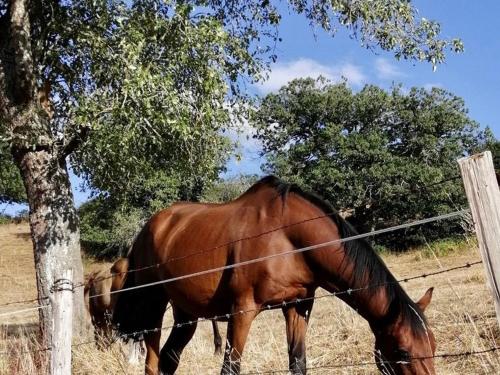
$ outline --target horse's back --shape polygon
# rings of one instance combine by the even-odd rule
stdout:
[[[142,261],[135,268],[152,264],[160,264],[160,269],[154,275],[158,280],[179,277],[267,256],[274,253],[293,250],[294,246],[282,228],[289,223],[282,197],[275,189],[262,186],[246,193],[237,199],[225,204],[196,204],[184,203],[176,204],[154,215],[147,224],[142,234],[143,249],[139,251]],[[289,270],[296,267],[293,257],[284,262],[278,258],[256,263],[249,267],[239,267],[232,270],[220,271],[165,284],[165,288],[170,296],[178,301],[176,305],[189,307],[193,308],[195,298],[200,309],[209,305],[223,306],[228,296],[237,293],[258,294],[265,299],[283,290],[288,283],[293,284],[297,280],[287,280],[295,274]],[[262,289],[262,280],[266,280],[267,286]],[[142,282],[156,281],[151,278]]]

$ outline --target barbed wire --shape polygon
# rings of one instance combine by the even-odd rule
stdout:
[[[4,317],[4,316],[20,314],[26,312],[38,310],[50,307],[50,305],[38,305],[40,306],[36,306],[28,308],[17,310],[1,313],[0,312],[0,317]]]
[[[34,302],[38,302],[40,300],[44,300],[49,299],[48,297],[45,297],[41,298],[36,298],[24,300],[15,301],[11,302],[3,303],[5,304],[0,304],[0,307],[2,307],[17,304],[25,304]]]
[[[173,328],[180,328],[184,326],[196,324],[205,321],[214,321],[227,320],[233,316],[270,310],[272,310],[302,303],[313,300],[317,300],[332,297],[336,297],[341,295],[350,294],[374,288],[395,284],[406,283],[418,279],[430,277],[441,274],[471,267],[482,263],[482,261],[471,262],[473,263],[468,262],[462,265],[449,268],[433,272],[403,278],[391,282],[387,282],[368,285],[357,288],[350,288],[340,291],[328,293],[318,296],[311,296],[288,301],[284,300],[274,304],[268,304],[261,307],[253,308],[244,310],[240,310],[233,312],[214,316],[207,318],[199,318],[196,320],[173,324],[165,327],[139,331],[128,334],[123,334],[117,337],[126,340],[132,338],[134,339],[145,334],[166,330]]]
[[[496,346],[484,350],[437,354],[432,356],[418,357],[412,357],[411,360],[421,361],[427,359],[437,359],[478,355],[486,354],[500,350],[500,346]],[[371,361],[367,361],[363,362],[357,362],[319,365],[307,367],[306,370],[310,371],[325,369],[342,368],[368,366],[377,365],[377,362]],[[288,373],[290,369],[277,369],[275,370],[268,370],[245,372],[241,373],[241,375],[254,375],[269,374]],[[387,361],[379,361],[378,363],[383,365],[400,364],[410,364],[410,361]]]
[[[138,340],[146,334],[167,330],[174,328],[180,328],[189,325],[197,324],[201,322],[207,322],[225,320],[233,316],[249,313],[253,313],[277,309],[299,304],[307,301],[316,300],[333,297],[346,294],[351,294],[372,288],[395,284],[406,283],[413,280],[430,277],[441,274],[471,267],[482,263],[482,261],[476,261],[474,262],[468,262],[462,265],[436,271],[403,278],[391,282],[387,282],[368,285],[357,288],[351,288],[336,292],[328,293],[318,296],[314,296],[299,298],[289,301],[284,300],[277,303],[265,305],[261,307],[237,311],[213,316],[208,318],[202,317],[192,321],[182,322],[159,328],[142,330],[127,334],[116,335],[113,342],[121,339],[126,341],[130,339]],[[71,345],[77,347],[90,344],[95,343],[95,339]],[[43,351],[50,350],[50,348],[36,349],[36,351]],[[0,355],[5,354],[10,354],[7,352],[0,352]]]
[[[240,267],[264,261],[270,259],[309,251],[333,245],[374,236],[385,233],[433,222],[462,216],[470,210],[466,209],[446,214],[398,225],[348,237],[340,238],[322,243],[279,253],[275,253],[270,255],[228,265],[179,276],[151,283],[144,284],[136,286],[89,296],[89,298],[97,298],[106,295],[120,293],[131,290],[140,289],[190,278]],[[308,219],[264,232],[258,234],[253,236],[249,236],[230,242],[233,243],[259,237],[290,226],[312,221],[332,215],[332,213],[327,214]],[[168,263],[169,261],[161,263],[115,274],[99,279],[93,279],[99,282],[112,277],[118,274],[123,274],[151,268],[155,268]],[[40,306],[21,310],[3,313],[0,313],[0,317],[14,314],[17,312],[30,311],[45,308],[49,305],[38,305]],[[206,249],[203,253],[208,252],[227,245],[226,244]],[[0,307],[21,303],[24,301],[16,301],[0,305]],[[85,282],[72,285],[72,290],[79,287],[85,286]],[[170,261],[181,259],[185,259],[187,256],[176,258],[171,258]],[[201,254],[202,250],[195,254],[197,255]],[[43,301],[49,297],[44,297]],[[37,301],[35,299],[27,301]]]
[[[310,251],[325,247],[348,242],[398,230],[433,222],[460,216],[470,210],[462,210],[433,217],[419,220],[391,227],[337,239],[297,249],[275,253],[269,255],[227,265],[213,268],[188,274],[170,278],[158,281],[112,291],[108,293],[103,293],[90,296],[89,298],[95,298],[110,294],[114,294],[155,286],[195,277],[217,272],[233,269],[271,259]],[[166,263],[159,263],[151,267],[158,267]]]

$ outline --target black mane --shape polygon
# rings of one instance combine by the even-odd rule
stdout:
[[[390,303],[387,318],[383,323],[387,324],[392,322],[400,315],[406,323],[408,323],[414,332],[423,333],[425,329],[426,321],[421,309],[411,299],[400,285],[379,256],[366,239],[358,239],[344,242],[345,255],[354,266],[351,281],[351,288],[362,288],[367,284],[374,285],[373,289],[368,287],[367,292],[373,294],[381,287],[385,288]],[[256,189],[262,186],[269,186],[275,189],[285,204],[289,194],[294,193],[305,199],[319,208],[336,224],[341,238],[346,238],[359,234],[355,228],[339,215],[332,205],[317,195],[303,190],[298,185],[289,184],[274,176],[267,176],[256,183],[250,190]]]

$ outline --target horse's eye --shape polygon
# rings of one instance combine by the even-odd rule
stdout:
[[[398,361],[407,362],[411,362],[411,356],[409,352],[403,349],[397,349],[396,351],[395,349],[395,354],[398,360]]]

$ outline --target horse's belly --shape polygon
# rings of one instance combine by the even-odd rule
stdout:
[[[166,286],[167,293],[171,301],[176,307],[181,309],[194,317],[210,317],[225,314],[230,311],[231,305],[231,300],[229,290],[220,283],[216,284],[212,279],[200,276],[198,280],[181,280]]]

